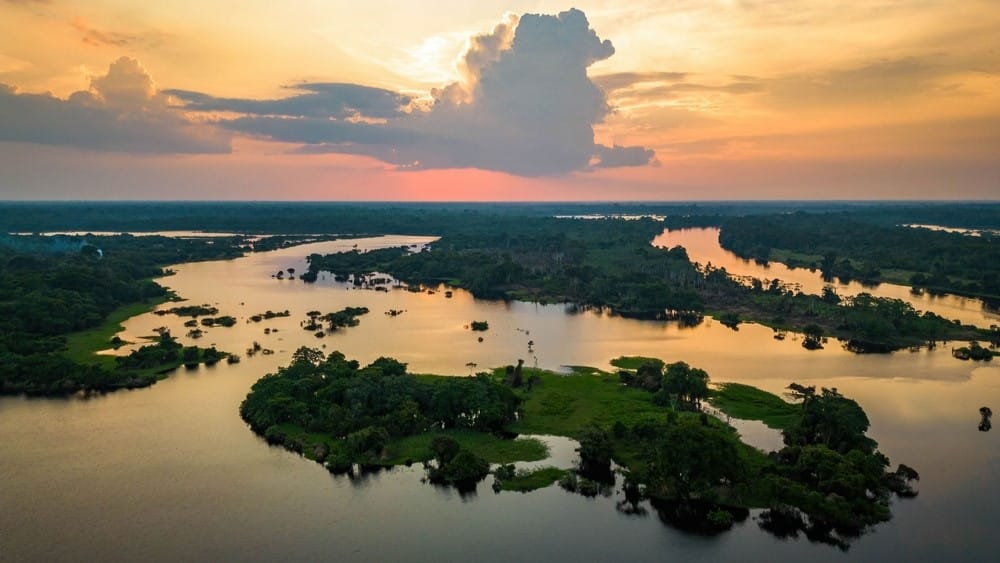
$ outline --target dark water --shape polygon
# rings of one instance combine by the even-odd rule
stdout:
[[[234,328],[211,328],[199,342],[239,353],[256,340],[276,354],[245,359],[239,364],[180,371],[151,388],[83,400],[32,400],[0,397],[0,561],[108,560],[341,560],[346,561],[429,560],[681,560],[690,561],[992,560],[995,526],[1000,519],[1000,435],[977,430],[980,406],[1000,406],[1000,368],[951,359],[948,349],[859,357],[832,346],[810,353],[793,340],[775,341],[768,329],[743,325],[737,333],[711,321],[692,329],[588,313],[567,314],[562,306],[484,302],[458,290],[451,299],[436,295],[349,290],[327,278],[314,285],[271,279],[277,269],[302,266],[309,252],[427,242],[423,237],[388,238],[322,243],[227,261],[182,265],[164,283],[194,303],[211,303],[241,320]],[[366,362],[385,354],[409,363],[412,371],[464,374],[470,361],[482,368],[509,363],[518,358],[552,369],[567,364],[607,365],[607,360],[622,354],[652,355],[705,368],[715,381],[743,381],[778,393],[790,381],[835,387],[860,401],[872,420],[871,433],[891,459],[917,467],[922,477],[918,499],[895,502],[893,521],[856,541],[848,553],[801,539],[782,541],[762,532],[752,518],[721,537],[690,536],[662,524],[652,510],[646,517],[622,515],[615,508],[616,498],[585,499],[554,487],[528,494],[494,494],[486,481],[472,497],[421,483],[421,468],[403,468],[355,479],[332,476],[318,465],[261,442],[241,422],[236,409],[253,381],[286,362],[299,345],[323,346]],[[366,305],[373,311],[356,327],[319,341],[298,326],[307,310],[332,311],[348,305]],[[123,338],[131,340],[165,324],[182,336],[181,318],[148,314],[128,320]],[[292,317],[245,325],[244,318],[267,309],[292,311]],[[490,321],[483,344],[465,326],[473,320]],[[774,436],[747,426],[754,443],[765,443]],[[556,464],[564,464],[572,447],[560,442]],[[382,314],[389,309],[406,309],[398,318]],[[265,336],[264,326],[279,330]]]

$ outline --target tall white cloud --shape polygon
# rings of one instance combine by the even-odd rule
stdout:
[[[243,117],[218,121],[233,131],[279,141],[303,144],[301,152],[326,152],[367,155],[406,169],[477,168],[527,176],[557,175],[604,166],[639,166],[653,161],[653,151],[640,147],[607,147],[595,144],[593,126],[601,122],[610,111],[604,91],[591,80],[586,71],[593,64],[615,54],[611,42],[598,37],[583,12],[573,9],[554,15],[507,15],[491,32],[471,38],[459,64],[462,79],[432,92],[433,104],[425,108],[402,108],[410,100],[383,90],[343,84],[333,91],[310,93],[280,100],[227,100],[193,92],[171,92],[188,102],[187,110],[239,111]],[[349,92],[360,97],[351,106],[357,113],[349,117],[337,103]],[[315,102],[321,99],[331,106],[318,113]],[[364,112],[367,106],[383,108],[379,113]],[[390,111],[377,104],[388,100]]]

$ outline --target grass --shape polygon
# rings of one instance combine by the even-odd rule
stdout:
[[[761,421],[770,428],[782,430],[792,425],[800,415],[800,408],[797,404],[788,403],[778,396],[748,385],[733,383],[723,383],[718,385],[711,391],[708,402],[728,415],[740,419]]]
[[[778,262],[785,264],[798,264],[798,267],[806,267],[807,264],[819,264],[823,259],[823,255],[800,253],[782,249],[772,248],[768,257],[769,261]]]
[[[428,432],[395,440],[386,448],[386,456],[383,461],[387,465],[395,465],[410,461],[415,462],[428,460],[433,458],[430,447],[431,442],[436,436],[445,435],[455,439],[463,448],[493,464],[503,464],[518,461],[538,461],[548,457],[548,447],[539,440],[532,438],[505,439],[486,433],[460,429],[450,429],[438,432]]]
[[[86,364],[96,364],[112,370],[115,366],[114,356],[96,354],[110,347],[112,337],[125,328],[120,324],[127,319],[149,311],[169,298],[165,297],[159,299],[126,305],[115,310],[99,326],[67,335],[64,356],[77,363]]]
[[[637,356],[621,356],[610,361],[610,364],[615,367],[628,370],[636,370],[648,363],[657,363],[663,366],[663,361],[656,358]]]
[[[562,375],[547,370],[525,369],[525,380],[537,374],[539,380],[530,391],[521,391],[523,416],[509,427],[516,433],[537,434],[552,434],[576,438],[583,429],[592,424],[609,429],[618,421],[630,427],[641,420],[666,420],[666,409],[653,405],[647,392],[622,386],[616,376],[601,373],[589,375]],[[503,370],[495,371],[498,378],[503,376]]]
[[[553,467],[545,467],[527,471],[523,470],[518,472],[514,477],[500,482],[500,489],[506,491],[513,491],[525,493],[550,486],[569,473],[569,471]]]

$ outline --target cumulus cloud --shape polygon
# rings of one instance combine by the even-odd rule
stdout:
[[[136,153],[207,153],[230,152],[229,135],[221,132],[217,128],[191,122],[171,108],[166,95],[157,91],[153,80],[136,59],[122,57],[110,65],[107,74],[92,78],[89,90],[76,91],[65,100],[49,94],[22,93],[12,86],[0,84],[0,141],[26,142]]]
[[[431,92],[432,102],[423,108],[399,94],[379,89],[346,84],[326,85],[307,84],[295,87],[307,93],[279,100],[222,99],[195,92],[169,91],[173,95],[187,102],[187,110],[238,112],[242,117],[218,120],[218,124],[233,131],[277,141],[303,144],[299,152],[329,152],[366,155],[406,169],[455,168],[477,168],[527,176],[555,175],[590,169],[595,166],[635,166],[650,163],[654,153],[641,147],[606,147],[595,143],[593,126],[602,121],[610,111],[604,91],[588,77],[587,70],[593,64],[615,54],[611,41],[599,39],[583,12],[574,9],[555,15],[508,15],[488,33],[471,38],[459,62],[460,80]]]

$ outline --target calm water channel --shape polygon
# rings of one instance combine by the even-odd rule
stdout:
[[[808,352],[795,339],[773,340],[770,329],[744,324],[735,332],[710,319],[694,329],[592,313],[568,313],[564,306],[481,301],[460,290],[452,296],[354,290],[327,277],[312,285],[270,277],[281,268],[304,268],[308,253],[424,243],[427,237],[382,237],[319,243],[226,261],[178,265],[175,274],[160,281],[194,304],[209,303],[241,320],[234,328],[210,328],[198,343],[241,354],[254,340],[275,351],[235,364],[179,371],[149,389],[71,400],[0,398],[0,561],[109,560],[113,561],[240,560],[307,560],[648,561],[670,559],[693,561],[991,560],[1000,508],[1000,434],[977,432],[979,406],[1000,407],[1000,367],[954,360],[945,345],[938,350],[862,356],[850,354],[832,342],[823,350]],[[871,434],[894,463],[905,462],[921,471],[920,497],[894,503],[894,520],[856,541],[847,553],[801,539],[781,540],[762,532],[752,518],[717,538],[693,537],[666,526],[651,509],[647,516],[627,516],[615,510],[616,497],[588,499],[552,487],[529,494],[493,494],[486,480],[472,497],[421,483],[422,468],[403,468],[353,479],[332,476],[318,464],[264,444],[239,419],[237,407],[254,381],[281,365],[299,345],[324,346],[365,362],[387,354],[410,364],[411,371],[467,375],[469,361],[483,368],[522,359],[548,369],[578,363],[603,367],[616,355],[648,355],[704,367],[715,381],[741,381],[779,393],[790,381],[836,387],[862,404],[872,420]],[[348,305],[371,308],[359,326],[320,340],[298,327],[307,310],[333,311]],[[658,244],[685,244],[694,260],[731,267],[703,231],[686,232],[694,239],[657,239]],[[147,314],[126,321],[124,339],[133,341],[162,325],[183,336],[182,318]],[[268,309],[290,311],[293,316],[252,324],[245,318]],[[953,315],[983,315],[979,302],[956,300]],[[489,320],[484,342],[464,327],[474,320]],[[556,440],[553,449],[559,464],[572,455],[571,446]],[[383,314],[392,308],[406,310],[396,318]],[[753,442],[768,443],[764,431]]]

